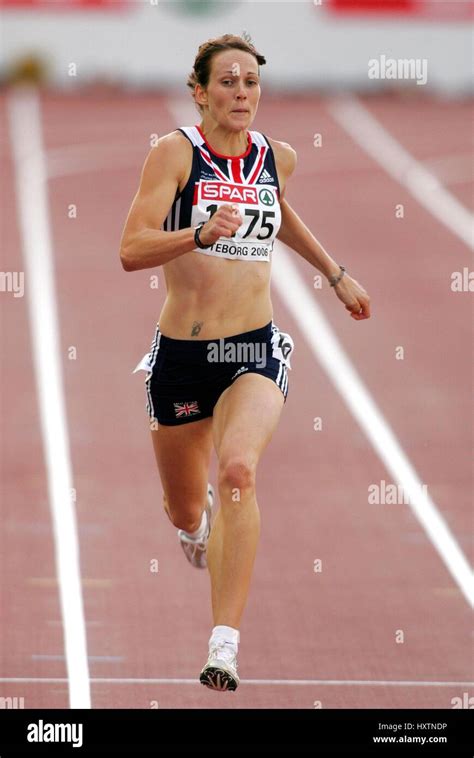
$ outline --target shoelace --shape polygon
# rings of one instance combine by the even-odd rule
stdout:
[[[216,658],[224,661],[228,663],[237,671],[237,661],[235,648],[232,644],[225,641],[217,641],[212,643],[209,649],[209,658],[211,659]]]
[[[207,544],[208,537],[206,537],[204,541],[202,540],[195,540],[190,537],[181,531],[180,533],[180,537],[181,541],[182,541],[195,546],[199,548],[205,548]]]

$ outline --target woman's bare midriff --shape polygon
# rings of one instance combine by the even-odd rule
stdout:
[[[194,252],[189,252],[163,266],[167,289],[167,296],[159,317],[160,331],[169,338],[205,340],[235,335],[262,327],[271,321],[273,314],[270,292],[271,263],[222,259]]]

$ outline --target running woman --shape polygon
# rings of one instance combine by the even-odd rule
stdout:
[[[296,154],[290,145],[249,129],[255,118],[261,94],[260,67],[267,62],[249,41],[229,33],[201,44],[187,83],[202,119],[198,125],[181,127],[159,139],[146,158],[139,187],[126,221],[119,252],[124,270],[132,271],[163,266],[168,291],[149,352],[135,370],[144,369],[152,441],[164,493],[163,504],[189,562],[197,568],[209,568],[213,618],[208,660],[200,674],[200,682],[216,691],[234,690],[238,687],[237,656],[241,618],[247,600],[260,529],[255,483],[258,463],[277,426],[288,391],[288,372],[294,341],[274,324],[270,288],[271,254],[277,237],[325,275],[354,320],[370,318],[369,298],[365,290],[329,256],[284,198],[285,187],[296,165]],[[217,452],[219,509],[215,512],[213,487],[207,482],[212,448]]]

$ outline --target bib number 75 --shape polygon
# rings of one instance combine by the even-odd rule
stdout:
[[[274,230],[274,225],[269,220],[275,218],[275,212],[273,211],[264,210],[261,212],[257,209],[252,209],[246,208],[243,215],[251,217],[251,221],[242,237],[243,240],[250,235],[254,229],[258,221],[260,220],[260,231],[256,236],[257,239],[262,241],[271,237]],[[206,211],[210,213],[210,219],[215,212],[219,209],[217,204],[214,204],[207,206]],[[263,229],[267,232],[262,235],[261,232]],[[235,237],[235,231],[231,236]]]

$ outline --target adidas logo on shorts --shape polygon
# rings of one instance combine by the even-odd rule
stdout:
[[[242,368],[238,369],[236,373],[231,377],[231,381],[241,374],[248,370],[248,368],[246,367],[240,367]]]

